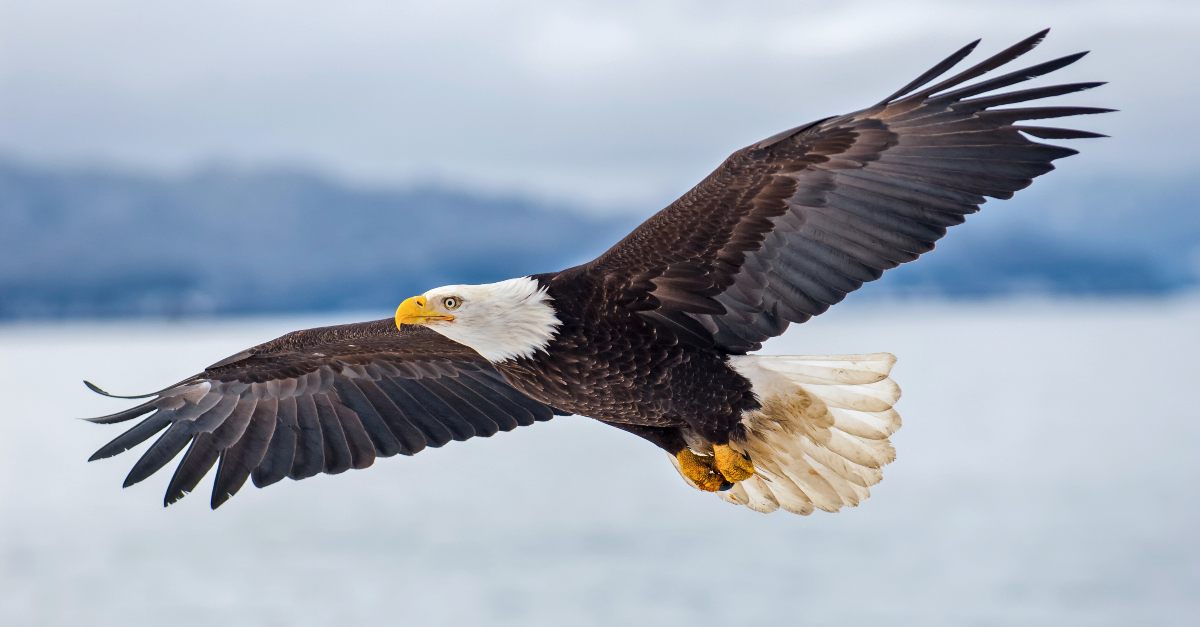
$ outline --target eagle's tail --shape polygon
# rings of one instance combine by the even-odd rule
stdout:
[[[869,496],[869,487],[882,480],[882,468],[896,457],[888,437],[900,427],[901,419],[893,407],[900,395],[899,387],[888,377],[896,358],[888,352],[864,355],[796,356],[739,356],[731,358],[731,365],[750,380],[763,407],[744,416],[746,440],[731,442],[731,447],[749,456],[757,473],[721,494],[725,500],[767,513],[778,508],[805,516],[816,509],[833,512],[844,506],[855,506]]]

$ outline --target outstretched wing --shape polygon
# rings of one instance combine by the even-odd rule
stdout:
[[[964,47],[880,103],[866,109],[792,129],[735,152],[714,173],[584,268],[603,276],[611,292],[630,307],[673,328],[684,340],[714,344],[734,354],[758,349],[764,339],[781,334],[791,322],[804,322],[889,269],[931,250],[949,226],[961,223],[989,197],[1007,198],[1053,168],[1052,162],[1077,151],[1032,140],[1101,137],[1092,132],[1025,125],[1024,121],[1105,112],[1109,109],[1057,106],[996,108],[1093,88],[1102,83],[1074,83],[995,93],[999,90],[1065,67],[1086,54],[1075,54],[963,86],[1029,51],[1044,38],[1045,30],[948,79],[929,85],[970,53],[979,41]]]
[[[399,330],[391,318],[377,321],[293,332],[218,362],[203,372],[159,392],[141,406],[90,421],[109,424],[146,416],[142,421],[98,450],[90,460],[112,457],[162,433],[136,463],[124,482],[127,487],[155,473],[188,447],[165,492],[166,506],[194,489],[213,466],[218,465],[210,506],[216,508],[239,490],[250,477],[259,488],[288,477],[296,479],[370,466],[378,456],[409,455],[456,440],[487,436],[552,418],[555,410],[516,391],[479,354],[424,327],[406,326]]]

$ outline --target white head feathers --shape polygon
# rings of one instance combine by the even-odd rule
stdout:
[[[439,287],[424,293],[429,309],[451,313],[455,320],[428,324],[430,328],[448,338],[471,348],[493,363],[521,357],[528,357],[546,348],[555,335],[561,323],[551,304],[552,299],[535,279],[522,277],[485,285],[454,285]]]

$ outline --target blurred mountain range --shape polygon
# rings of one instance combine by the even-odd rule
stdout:
[[[9,158],[0,163],[0,319],[151,315],[168,316],[351,309],[390,311],[401,298],[441,284],[489,281],[566,267],[587,260],[609,246],[658,207],[600,215],[564,204],[429,185],[391,188],[354,187],[310,171],[209,168],[180,178],[124,173],[98,168],[32,166]],[[1038,185],[999,210],[990,205],[939,245],[936,254],[890,272],[861,292],[866,295],[932,295],[975,298],[1029,293],[1092,296],[1160,295],[1195,287],[1200,277],[1200,214],[1193,210],[1183,181],[1072,181],[1068,184]]]

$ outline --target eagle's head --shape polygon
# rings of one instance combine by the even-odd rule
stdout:
[[[396,310],[395,319],[397,326],[405,324],[424,325],[448,338],[473,349],[492,363],[522,357],[528,357],[545,348],[554,337],[561,322],[544,287],[532,278],[523,277],[490,284],[442,286],[404,300]]]

